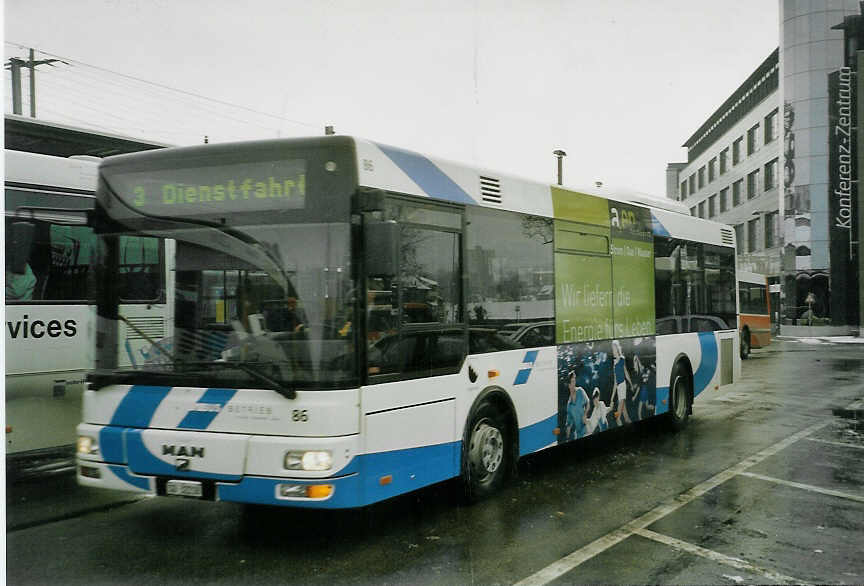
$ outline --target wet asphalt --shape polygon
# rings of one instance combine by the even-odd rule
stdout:
[[[669,584],[864,583],[864,344],[805,343],[780,339],[744,363],[742,381],[699,398],[688,428],[675,434],[649,422],[523,458],[518,477],[492,499],[466,506],[457,482],[445,483],[358,511],[324,512],[248,508],[233,504],[147,498],[78,488],[70,475],[56,474],[7,485],[6,581],[11,584],[288,584]]]

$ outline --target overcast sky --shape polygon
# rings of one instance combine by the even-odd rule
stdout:
[[[37,74],[37,110],[40,117],[176,144],[251,138],[321,134],[326,123],[340,132],[550,183],[555,181],[554,148],[566,150],[565,184],[589,184],[598,180],[664,196],[666,163],[687,158],[681,145],[778,45],[778,0],[480,0],[448,1],[138,0],[5,0],[5,58],[27,55],[17,44],[66,59],[69,64],[41,68]],[[5,74],[6,112],[11,111],[9,72]]]

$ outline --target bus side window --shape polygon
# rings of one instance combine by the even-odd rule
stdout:
[[[122,236],[121,243],[120,264],[118,277],[120,281],[120,296],[123,301],[130,302],[154,302],[159,301],[164,288],[161,269],[162,263],[158,240],[154,238],[133,236]]]

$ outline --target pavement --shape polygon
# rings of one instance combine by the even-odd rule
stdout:
[[[864,344],[864,337],[848,336],[829,336],[807,337],[775,336],[776,339],[807,344]]]
[[[139,501],[147,497],[136,495],[132,493],[81,487],[77,484],[74,467],[58,465],[52,468],[46,467],[41,471],[7,478],[5,489],[5,516],[7,533],[18,530],[72,518],[98,511],[103,511]]]

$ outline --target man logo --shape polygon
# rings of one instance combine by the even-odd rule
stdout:
[[[180,457],[195,458],[205,458],[205,447],[183,446],[176,446],[172,444],[163,444],[162,449],[162,455],[168,455]]]
[[[162,455],[176,456],[174,467],[178,471],[186,471],[190,469],[191,462],[191,458],[205,458],[205,448],[193,446],[178,446],[171,444],[162,444]]]

